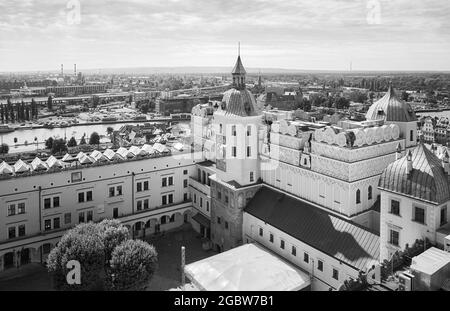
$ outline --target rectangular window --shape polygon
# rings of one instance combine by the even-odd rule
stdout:
[[[337,269],[333,268],[332,276],[334,278],[332,279],[339,280],[339,271]]]
[[[19,203],[17,205],[17,214],[24,214],[25,212],[25,203],[23,202]]]
[[[234,145],[232,148],[232,157],[236,157],[237,151],[236,147]]]
[[[229,198],[226,194],[225,197],[225,203],[229,204],[227,203],[229,203]]]
[[[84,212],[79,212],[79,223],[81,223],[85,222],[85,216]]]
[[[116,189],[117,191],[117,196],[121,196],[122,194],[122,187],[120,184],[119,187],[118,185]]]
[[[8,216],[11,216],[16,214],[15,204],[10,204],[8,207]]]
[[[58,217],[59,218],[54,218],[53,221],[53,228],[55,229],[59,229],[60,227],[60,218]]]
[[[188,174],[188,170],[183,170],[183,175],[187,175]]]
[[[272,244],[274,241],[274,237],[272,233],[270,233],[269,240]]]
[[[414,221],[419,222],[417,223],[425,224],[425,209],[418,207],[414,207]]]
[[[188,201],[188,193],[184,193],[183,195],[183,199],[184,201]]]
[[[51,208],[51,198],[45,198],[44,201],[44,209],[48,209]]]
[[[222,195],[220,191],[219,190],[217,193],[217,197],[220,201],[222,197]]]
[[[8,230],[8,238],[11,239],[12,239],[16,237],[16,227],[9,227]]]
[[[87,222],[92,221],[93,221],[93,211],[87,211]]]
[[[44,230],[46,231],[51,230],[51,219],[46,219],[44,222]]]
[[[173,177],[172,176],[168,178],[168,184],[169,186],[173,185]]]
[[[79,194],[78,192],[78,202],[80,203],[84,202],[84,192],[80,192]]]
[[[390,232],[390,244],[397,246],[399,245],[399,232],[391,229]]]
[[[197,197],[195,193],[194,196],[194,203],[197,203]]]
[[[259,228],[259,234],[262,238],[263,234],[263,228]]]
[[[217,217],[217,223],[220,224],[221,224],[221,218],[219,217]]]
[[[173,194],[169,194],[168,197],[168,203],[171,204],[173,203]]]
[[[148,181],[144,181],[143,185],[144,191],[150,190],[149,189],[149,182]]]
[[[188,180],[185,179],[183,182],[183,187],[186,188],[188,187]]]
[[[391,208],[390,213],[396,215],[400,215],[400,202],[395,200],[391,200]]]
[[[66,224],[70,224],[71,222],[71,213],[65,213],[64,216],[64,223]]]
[[[309,254],[305,252],[304,255],[304,260],[303,258],[304,262],[309,263]]]
[[[440,224],[441,226],[447,223],[447,207],[443,207],[440,212]]]
[[[115,195],[115,188],[113,187],[109,187],[109,197],[114,197]]]
[[[250,182],[254,182],[254,172],[250,172]]]
[[[136,209],[137,207],[137,211],[141,211],[142,209],[142,202],[143,201],[139,200],[137,202]]]
[[[410,141],[413,141],[414,135],[413,136],[414,131],[412,130],[410,130]]]
[[[209,211],[209,201],[207,201],[206,204],[206,209],[208,213]]]
[[[138,182],[136,186],[136,190],[137,192],[141,192],[142,190],[142,183],[140,182]]]
[[[319,271],[323,271],[323,261],[319,260],[318,261],[317,268]]]
[[[280,240],[280,248],[283,249],[285,248],[285,244],[284,240]]]
[[[225,229],[228,229],[229,226],[227,221],[225,221]]]
[[[71,181],[74,182],[78,182],[82,180],[82,172],[75,172],[71,174]]]
[[[293,256],[296,256],[296,247],[294,246],[292,246],[291,253]]]
[[[60,197],[56,196],[58,197],[53,197],[53,207],[56,208],[60,206]]]
[[[167,196],[163,195],[165,196],[162,196],[162,205],[166,205],[167,203]]]
[[[232,136],[236,136],[236,127],[234,124],[232,127]]]
[[[23,224],[21,225],[19,225],[18,228],[18,236],[20,237],[25,236],[26,232],[25,231],[25,225]]]
[[[113,211],[113,216],[114,220],[116,218],[118,218],[118,208],[114,208]]]
[[[89,202],[93,200],[93,192],[91,191],[87,191],[86,194],[86,201]]]
[[[203,207],[203,199],[204,198],[200,197],[200,207]]]
[[[149,207],[149,199],[145,199],[144,202],[144,209],[148,209]]]
[[[167,185],[167,178],[165,177],[163,178],[162,179],[162,187],[166,187]]]
[[[251,147],[249,146],[247,146],[247,157],[251,157]]]
[[[251,125],[247,126],[247,136],[251,136],[251,126],[249,126]]]

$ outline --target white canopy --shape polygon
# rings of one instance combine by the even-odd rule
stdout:
[[[184,146],[183,145],[182,143],[178,142],[174,144],[173,143],[173,148],[179,151],[182,151]]]
[[[62,162],[52,155],[53,156],[51,156],[47,159],[46,163],[49,168],[56,167],[61,167],[63,166]]]
[[[91,158],[96,161],[106,161],[108,160],[100,151],[96,150],[94,150],[90,155]]]
[[[169,147],[168,149],[165,145],[159,143],[155,143],[153,146],[153,150],[154,149],[159,152],[162,153],[167,152],[169,151]]]
[[[202,290],[213,291],[298,291],[310,285],[310,279],[309,275],[303,272],[278,256],[267,250],[261,246],[252,243],[240,246],[219,254],[190,264],[185,267],[186,276],[190,279],[195,286]]]
[[[96,161],[89,156],[83,153],[83,154],[78,160],[80,164],[88,164],[93,163]]]
[[[106,149],[103,153],[103,154],[108,160],[112,160],[119,157],[112,149]]]
[[[75,158],[79,160],[84,154],[85,153],[80,151],[76,156]]]
[[[144,144],[142,148],[140,149],[143,151],[148,154],[152,154],[156,152],[152,146],[148,144]]]
[[[74,158],[68,153],[66,153],[61,160],[64,162],[69,162],[75,160],[75,158]]]
[[[116,154],[120,155],[123,158],[134,157],[134,154],[130,153],[126,148],[122,147],[120,147],[116,152]]]
[[[47,170],[48,168],[48,167],[45,162],[43,162],[40,158],[36,157],[31,163],[32,170]]]
[[[0,174],[13,174],[14,172],[13,168],[8,164],[4,161],[0,164]]]
[[[14,164],[14,169],[15,173],[20,173],[25,172],[30,170],[30,169],[29,165],[20,159]]]
[[[134,156],[145,155],[147,154],[147,152],[136,146],[131,146],[129,150],[129,152],[133,154]]]

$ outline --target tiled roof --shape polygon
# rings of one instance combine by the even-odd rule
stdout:
[[[232,71],[232,74],[246,74],[246,71],[242,63],[240,56],[238,56],[236,63]]]
[[[245,209],[245,212],[254,216],[301,241],[359,270],[363,270],[368,267],[370,267],[379,260],[379,236],[376,234],[360,226],[329,213],[304,201],[289,196],[265,186],[263,186],[255,195]]]
[[[245,89],[241,90],[237,90],[233,88],[225,92],[222,101],[226,105],[225,110],[218,110],[217,113],[230,114],[240,116],[252,116],[257,114],[256,109],[256,103],[255,99],[249,90]]]
[[[411,155],[412,167],[411,173],[407,175],[407,156],[404,157],[390,164],[383,172],[380,177],[379,184],[379,188],[411,196],[420,199],[437,203],[441,203],[450,199],[450,195],[448,181],[440,160],[421,142],[414,150]]]
[[[383,97],[373,104],[371,106],[366,114],[366,120],[381,120],[397,122],[406,122],[417,121],[417,118],[413,110],[410,105],[398,99],[392,87],[389,87],[388,91]]]

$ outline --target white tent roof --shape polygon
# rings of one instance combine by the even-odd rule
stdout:
[[[96,150],[95,149],[92,153],[91,151],[90,157],[96,161],[100,161],[104,160],[102,161],[108,160],[100,151]]]
[[[295,291],[300,290],[310,285],[310,279],[308,274],[303,272],[284,260],[267,250],[261,246],[252,243],[240,246],[219,254],[190,264],[185,267],[186,274],[195,286],[202,290],[213,291]]]
[[[85,153],[80,151],[76,156],[75,158],[79,160],[84,154]]]
[[[136,146],[132,146],[129,148],[129,152],[133,154],[134,156],[143,155],[147,154],[147,152]]]
[[[31,163],[31,166],[33,170],[44,170],[48,169],[48,167],[45,162],[43,162],[40,158],[36,157]]]
[[[126,149],[127,148],[121,147],[116,151],[116,154],[120,155],[123,158],[132,157],[135,155],[131,153]]]
[[[169,147],[168,149],[165,145],[159,143],[155,143],[153,146],[153,150],[154,149],[159,152],[161,153],[169,151]]]
[[[46,163],[49,168],[51,168],[55,166],[58,167],[62,167],[63,165],[61,161],[57,159],[52,155],[53,156],[51,156],[47,159]]]
[[[14,164],[14,169],[15,173],[19,173],[27,171],[31,170],[30,169],[29,165],[20,159]]]
[[[0,165],[0,174],[13,174],[14,172],[13,168],[7,163],[4,160]]]
[[[67,162],[72,161],[75,159],[68,153],[66,153],[61,160],[64,162]]]
[[[178,142],[174,144],[173,143],[173,148],[179,151],[182,151],[184,146],[183,145],[182,143]]]
[[[143,151],[149,154],[152,154],[156,152],[152,146],[148,144],[144,144],[142,148],[140,149]]]
[[[112,160],[115,158],[119,157],[118,156],[112,149],[106,149],[103,153],[103,154],[107,159]]]
[[[79,164],[86,164],[93,163],[96,161],[89,156],[83,153],[83,155],[77,160],[81,163]]]

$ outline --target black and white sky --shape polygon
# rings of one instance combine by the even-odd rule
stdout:
[[[47,70],[58,70],[61,63],[71,66],[76,62],[79,68],[152,67],[181,66],[233,66],[237,52],[237,42],[241,41],[241,53],[245,66],[256,68],[276,68],[318,70],[348,70],[351,61],[355,70],[450,70],[450,0],[126,0],[0,0],[0,71]]]

